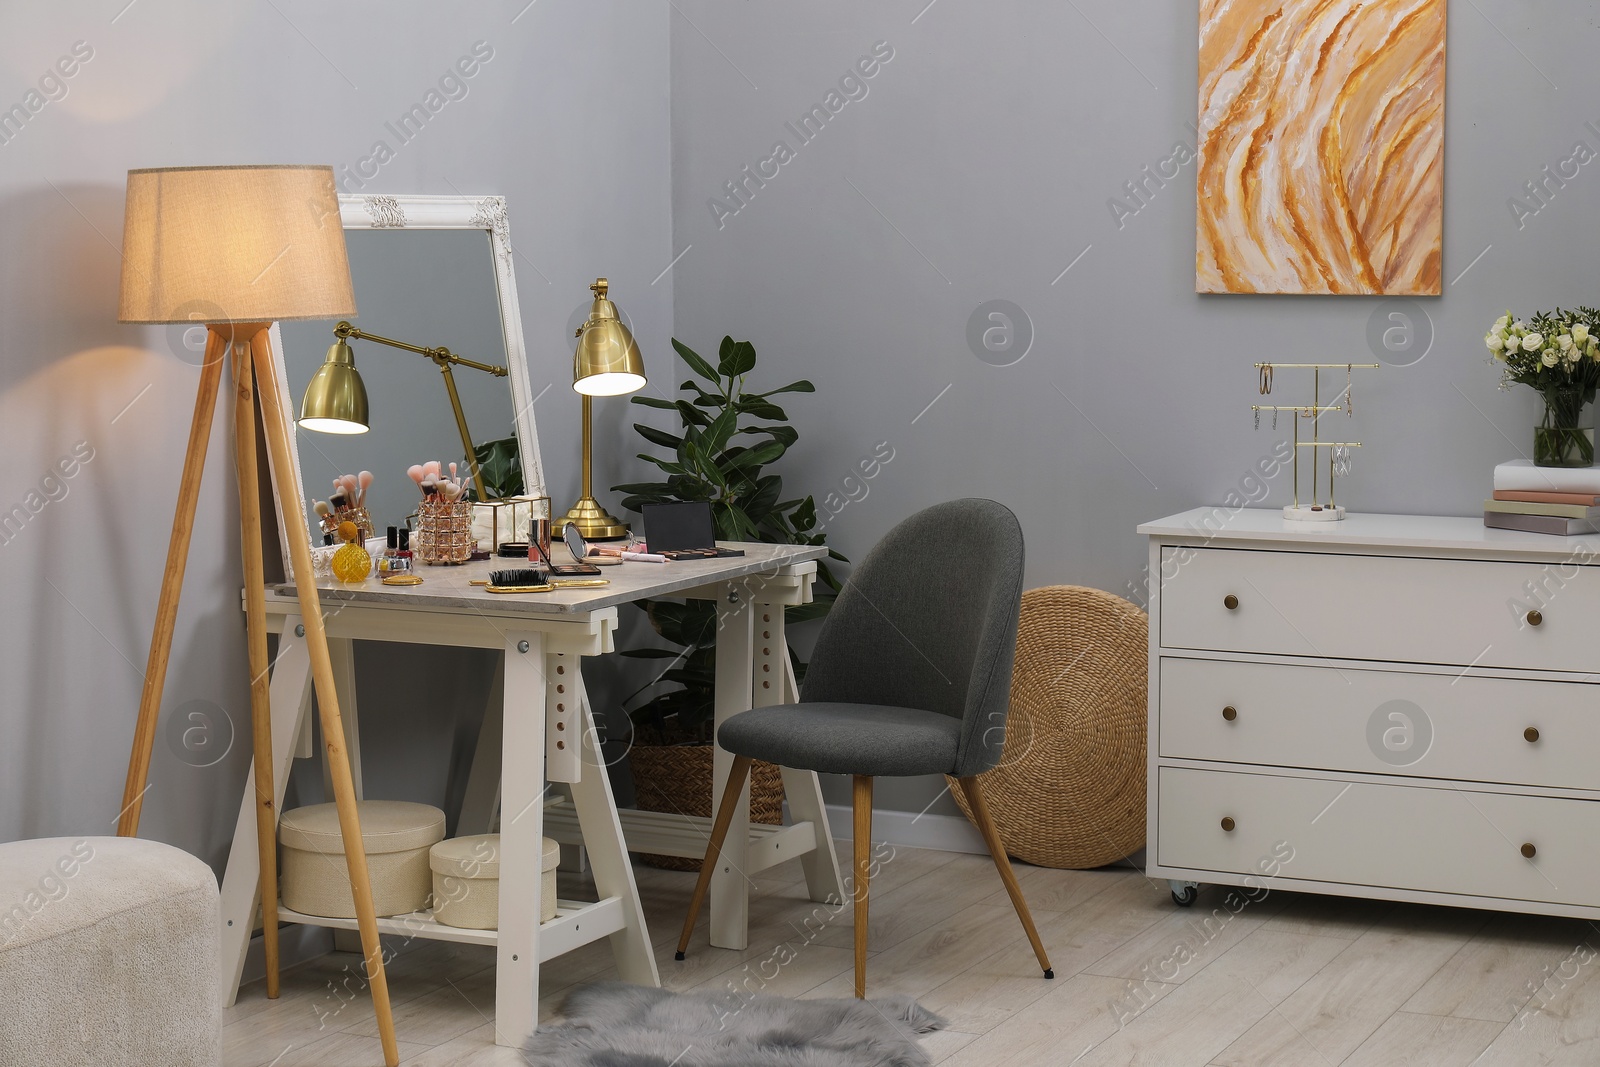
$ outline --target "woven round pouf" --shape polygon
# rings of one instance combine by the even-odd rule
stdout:
[[[1008,854],[1037,866],[1080,869],[1100,866],[1128,856],[1145,844],[1148,617],[1132,603],[1103,591],[1077,586],[1050,586],[1023,593],[1008,720],[1001,762],[979,777],[986,802]],[[960,789],[951,792],[970,821],[971,813]]]

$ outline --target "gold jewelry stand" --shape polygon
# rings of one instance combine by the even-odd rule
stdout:
[[[259,504],[253,392],[259,393],[275,491],[281,507],[290,550],[291,577],[296,587],[365,961],[386,1065],[396,1067],[399,1060],[367,862],[318,590],[296,466],[291,461],[285,412],[269,342],[270,323],[209,324],[205,354],[168,552],[118,827],[119,837],[137,834],[203,471],[225,354],[234,360],[236,436],[251,688],[252,731],[263,931],[268,998],[278,997],[278,929],[275,788],[272,759],[261,520]]]
[[[1259,362],[1254,364],[1259,376],[1261,395],[1270,395],[1275,371],[1279,369],[1311,369],[1313,373],[1312,403],[1308,405],[1251,405],[1258,418],[1261,412],[1291,412],[1293,417],[1293,479],[1294,503],[1283,508],[1284,518],[1299,521],[1337,521],[1345,518],[1345,509],[1335,503],[1334,488],[1337,465],[1335,458],[1337,451],[1363,447],[1360,441],[1324,441],[1320,439],[1320,418],[1329,411],[1342,411],[1353,416],[1353,369],[1377,369],[1381,364]],[[1347,385],[1335,404],[1323,405],[1320,401],[1320,372],[1324,369],[1346,369]],[[1301,505],[1299,493],[1299,453],[1302,447],[1310,449],[1311,504]],[[1328,482],[1326,503],[1319,501],[1318,448],[1328,448]],[[1311,441],[1301,441],[1300,421],[1303,417],[1311,421]]]

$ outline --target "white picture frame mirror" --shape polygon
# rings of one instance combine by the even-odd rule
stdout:
[[[492,270],[481,274],[485,284],[492,284],[503,337],[506,379],[487,379],[509,390],[511,412],[521,461],[524,495],[547,496],[534,412],[530,378],[515,279],[505,197],[497,196],[392,195],[340,195],[340,221],[345,231],[478,231],[486,235]],[[314,499],[327,499],[330,486],[308,483],[296,421],[301,392],[290,385],[288,367],[294,362],[298,373],[309,360],[319,364],[333,339],[332,324],[317,322],[313,333],[294,323],[287,352],[279,324],[272,327],[272,344],[281,357],[275,361],[280,395],[285,396],[286,431],[308,521],[316,522],[310,508]],[[426,359],[364,341],[353,341],[359,366],[372,391],[372,374],[403,375],[420,393],[417,402],[430,417],[451,420],[447,396],[435,380],[439,374]],[[422,346],[446,345],[463,356],[475,356],[447,336],[414,337],[390,332],[380,321],[362,321],[359,298],[355,326]],[[411,487],[403,472],[409,463],[449,456],[405,453],[385,459],[381,476],[390,489]],[[378,410],[375,404],[373,424],[415,416],[415,412]],[[477,445],[503,434],[474,423],[471,428]],[[463,367],[456,374],[459,386],[480,373]],[[500,353],[490,352],[477,356],[485,362],[498,363]],[[285,546],[283,512],[278,508],[280,543]],[[310,351],[304,351],[311,336],[319,339]],[[353,254],[352,274],[360,270]],[[291,571],[285,550],[285,574]],[[363,280],[355,278],[359,293]],[[465,411],[471,423],[473,410]]]

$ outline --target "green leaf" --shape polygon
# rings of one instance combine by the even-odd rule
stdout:
[[[766,400],[756,397],[746,397],[738,402],[737,407],[741,414],[747,414],[757,418],[786,421],[788,417],[782,408]]]
[[[705,427],[710,425],[713,418],[685,400],[679,400],[674,405],[679,412],[680,416],[686,427]]]
[[[813,496],[807,496],[794,510],[790,518],[797,530],[807,531],[815,527],[816,517],[816,506]]]
[[[676,410],[676,404],[672,401],[646,395],[636,394],[630,398],[630,403],[666,410]]]
[[[727,460],[724,469],[730,472],[734,470],[747,470],[753,467],[760,467],[781,457],[788,447],[780,441],[767,441],[741,451]]]
[[[717,416],[706,430],[702,446],[709,454],[723,450],[732,436],[737,426],[738,412],[730,407]]]
[[[808,380],[800,380],[778,388],[762,393],[753,395],[764,397],[790,392],[815,392],[815,386]]]
[[[674,338],[671,343],[676,351],[696,374],[709,381],[716,382],[720,385],[720,379],[717,373],[706,360]]]
[[[798,431],[792,427],[784,425],[760,425],[741,429],[739,432],[745,434],[767,434],[789,446],[794,445],[798,439]]]
[[[488,499],[493,500],[517,496],[525,490],[519,448],[516,438],[512,437],[475,444],[473,451]],[[471,500],[478,499],[475,484],[469,491]]]
[[[747,373],[755,367],[756,355],[753,347],[748,341],[731,342],[731,338],[724,338],[718,369],[723,377],[734,378]]]
[[[777,475],[769,475],[760,479],[754,492],[743,503],[744,510],[758,521],[772,511],[775,503],[782,490],[782,478]]]
[[[652,443],[676,450],[683,438],[644,424],[634,424],[634,428],[639,434]]]
[[[687,473],[686,469],[679,463],[642,453],[636,457],[654,464],[670,474],[680,474]]]

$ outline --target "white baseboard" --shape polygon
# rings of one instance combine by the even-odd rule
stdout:
[[[963,817],[934,814],[922,814],[881,809],[873,811],[873,838],[897,846],[963,853],[987,855],[987,849],[980,832]],[[826,805],[830,828],[836,840],[847,842],[852,840],[853,821],[851,807],[844,805]]]

